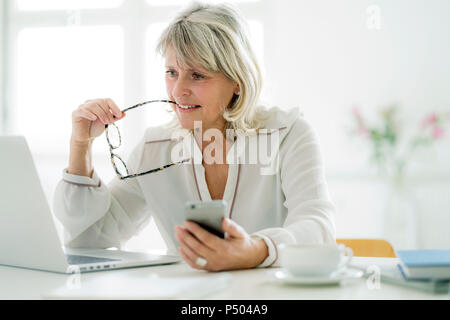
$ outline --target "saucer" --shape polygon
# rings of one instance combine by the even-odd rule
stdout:
[[[288,284],[316,285],[334,284],[338,284],[340,281],[350,279],[355,279],[359,278],[363,276],[363,271],[349,268],[345,268],[334,272],[329,275],[323,276],[297,276],[293,275],[285,270],[276,271],[274,275],[278,281]]]

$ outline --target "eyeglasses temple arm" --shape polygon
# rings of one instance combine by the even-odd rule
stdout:
[[[162,102],[176,104],[176,102],[168,100],[152,100],[144,102],[143,102],[127,108],[123,110],[120,111],[122,112],[126,112],[130,110],[146,104],[157,102]]]

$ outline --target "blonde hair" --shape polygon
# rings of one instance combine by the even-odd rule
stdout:
[[[226,129],[238,129],[245,133],[264,126],[263,122],[266,118],[262,109],[257,107],[262,89],[262,75],[258,62],[249,42],[247,32],[248,26],[237,9],[228,4],[211,4],[194,1],[179,13],[163,32],[159,39],[156,49],[161,55],[165,56],[169,48],[173,48],[178,64],[184,66],[200,66],[211,72],[221,72],[229,79],[239,84],[240,90],[239,95],[234,94],[229,107],[225,108],[222,114],[227,123]],[[168,126],[180,126],[176,114]]]

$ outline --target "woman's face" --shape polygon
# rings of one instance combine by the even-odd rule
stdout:
[[[234,94],[239,92],[239,86],[235,83],[227,78],[224,74],[210,72],[200,67],[194,67],[190,69],[178,66],[172,49],[169,49],[166,56],[166,71],[165,75],[166,87],[169,98],[173,101],[177,102],[177,105],[172,105],[183,128],[190,129],[194,129],[194,121],[202,121],[202,131],[211,128],[216,128],[223,130],[225,126],[225,120],[222,116],[222,110],[229,105]],[[191,109],[184,109],[180,106],[198,106]]]

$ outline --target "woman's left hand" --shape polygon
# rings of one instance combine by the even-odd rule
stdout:
[[[229,219],[222,220],[222,228],[227,235],[225,239],[220,238],[207,231],[196,223],[190,221],[186,221],[183,226],[175,226],[175,233],[180,245],[179,251],[183,259],[192,267],[196,269],[202,269],[210,271],[216,271],[253,268],[262,263],[268,255],[268,249],[263,239],[253,239],[240,225]],[[199,257],[203,264],[198,265]]]

